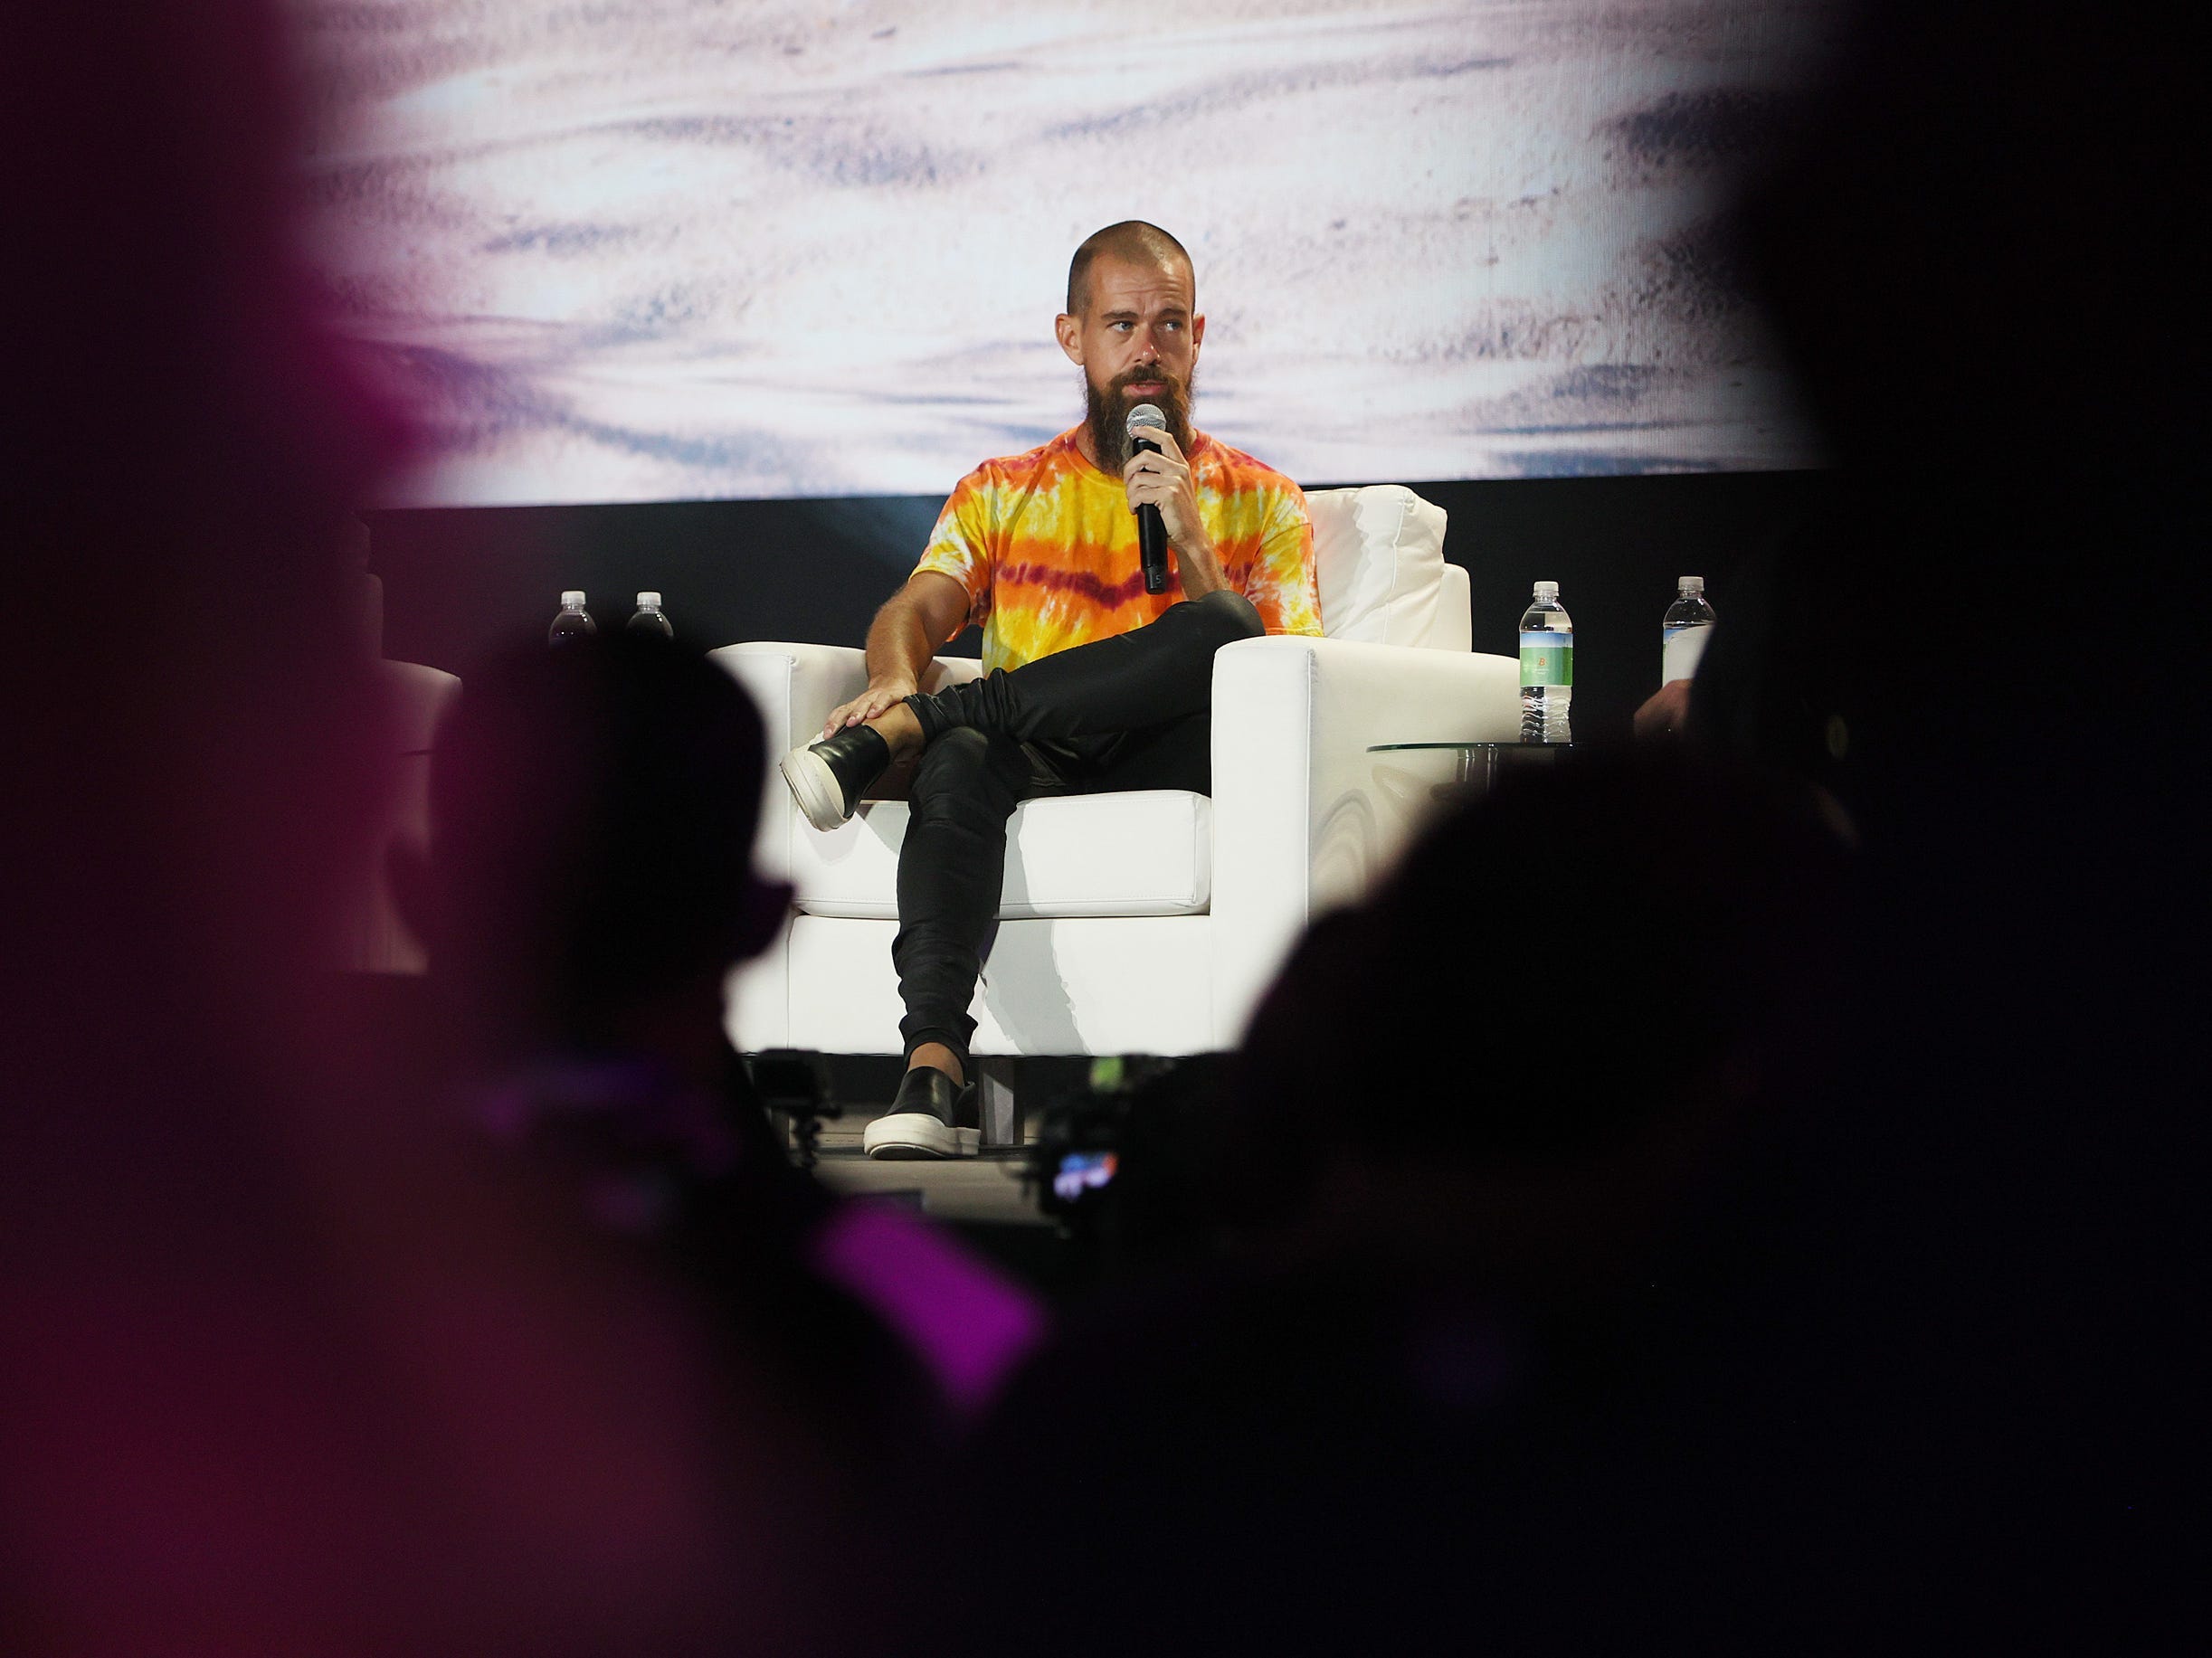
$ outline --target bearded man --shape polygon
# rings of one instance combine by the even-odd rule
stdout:
[[[973,1121],[970,1008],[1002,886],[1006,823],[1019,801],[1049,795],[1159,789],[1210,792],[1211,658],[1220,645],[1258,634],[1321,632],[1310,525],[1301,492],[1288,478],[1190,425],[1190,393],[1205,327],[1188,253],[1159,227],[1132,220],[1096,232],[1075,252],[1056,338],[1084,375],[1087,421],[1027,453],[984,462],[956,487],[912,576],[877,614],[866,640],[867,691],[831,712],[822,740],[787,753],[781,767],[802,809],[819,830],[836,828],[889,765],[919,753],[897,877],[900,927],[892,949],[907,1012],[900,1027],[908,1066],[889,1113],[867,1129],[864,1148],[874,1158],[954,1157],[966,1146],[956,1127]],[[917,688],[935,650],[973,622],[983,627],[983,678],[925,695]],[[1149,504],[1161,514],[1172,564],[1166,592],[1145,592],[1134,513]],[[1141,403],[1165,413],[1155,450],[1131,452],[1126,417]]]

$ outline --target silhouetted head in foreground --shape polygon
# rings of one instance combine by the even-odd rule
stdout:
[[[1423,840],[1368,905],[1323,921],[1310,933],[1258,1018],[1247,1045],[1243,1113],[1258,1157],[1242,1195],[1255,1218],[1293,1219],[1302,1200],[1325,1233],[1367,1245],[1398,1241],[1435,1259],[1457,1255],[1478,1271],[1545,1269],[1542,1250],[1555,1246],[1569,1274],[1641,1236],[1714,1142],[1752,1112],[1811,1086],[1824,1049],[1842,848],[1800,791],[1677,756],[1624,753],[1515,776]]]
[[[1792,1120],[1818,1074],[1842,851],[1798,790],[1669,756],[1588,754],[1506,780],[1420,842],[1368,903],[1314,927],[1254,1021],[1208,1183],[1241,1224],[1246,1259],[1074,1331],[1010,1391],[978,1479],[979,1529],[994,1535],[1049,1522],[1063,1556],[1118,1592],[1087,1605],[1060,1643],[1070,1653],[1453,1649],[1473,1632],[1524,1646],[1533,1610],[1568,1650],[1603,1650],[1582,1637],[1652,1586],[1652,1542],[1682,1528],[1688,1511],[1666,1498],[1658,1526],[1634,1483],[1671,1493],[1672,1466],[1652,1474],[1644,1435],[1747,1236],[1756,1255],[1768,1235],[1730,1213],[1763,1127]],[[1016,1652],[1062,1609],[1068,1577],[999,1585],[933,1651]]]
[[[2146,447],[2172,441],[2171,420],[2202,420],[2193,379],[2182,370],[2198,297],[2184,169],[2200,148],[2199,72],[2175,19],[2150,7],[2095,18],[2075,6],[2041,3],[2008,8],[2000,29],[1983,7],[1880,0],[1857,6],[1859,24],[1786,163],[1748,205],[1751,251],[1766,303],[1835,456],[1844,463],[1949,472],[2024,468],[2038,485],[2062,494],[2084,465],[2142,462]]]
[[[475,1019],[490,1050],[668,1048],[679,1063],[718,1037],[722,983],[730,968],[760,950],[783,915],[785,894],[754,876],[751,856],[760,804],[764,737],[758,715],[740,687],[696,651],[674,641],[623,634],[566,643],[555,650],[533,643],[495,658],[470,678],[460,707],[441,734],[432,776],[433,847],[430,865],[394,871],[430,944],[433,972]]]

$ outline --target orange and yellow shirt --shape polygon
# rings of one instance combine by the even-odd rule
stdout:
[[[1182,597],[1177,582],[1156,596],[1144,592],[1135,525],[1122,478],[1102,471],[1084,458],[1074,429],[1024,454],[987,461],[960,482],[943,510],[916,570],[939,572],[961,583],[970,597],[969,621],[983,627],[982,658],[985,671],[1011,668],[1066,649],[1126,632],[1154,620]],[[1321,628],[1310,524],[1302,493],[1291,480],[1230,446],[1197,432],[1188,453],[1200,509],[1229,586],[1253,602],[1268,633],[1318,635]]]

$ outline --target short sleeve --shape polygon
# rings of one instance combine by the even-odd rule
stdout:
[[[1322,630],[1311,522],[1301,493],[1293,485],[1271,494],[1258,553],[1247,573],[1242,592],[1254,605],[1268,634],[1320,635]]]
[[[962,480],[945,505],[914,573],[933,570],[960,583],[969,596],[968,625],[983,626],[990,615],[992,587],[994,532],[988,477],[981,469]]]

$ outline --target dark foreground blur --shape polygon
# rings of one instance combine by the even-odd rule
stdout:
[[[318,964],[384,790],[374,679],[347,640],[335,526],[405,450],[406,421],[363,389],[321,329],[291,250],[287,73],[260,6],[136,0],[102,16],[18,20],[0,74],[11,354],[6,543],[33,570],[70,570],[85,621],[10,637],[0,1168],[0,1646],[33,1653],[1241,1650],[1338,1643],[1839,1650],[2080,1640],[2131,1650],[2178,1644],[2174,1433],[2192,1320],[2193,867],[2205,705],[2172,624],[2200,612],[2195,476],[2204,422],[2173,175],[2193,136],[2179,50],[2150,26],[2053,7],[1886,11],[1751,213],[1751,253],[1845,468],[1834,509],[1777,558],[1764,621],[1716,640],[1696,713],[1705,753],[1590,761],[1443,827],[1372,904],[1310,936],[1223,1089],[1201,1094],[1205,1244],[1061,1333],[958,1454],[940,1454],[989,1376],[927,1331],[997,1330],[996,1363],[1027,1340],[1020,1309],[950,1262],[904,1308],[878,1300],[885,1239],[809,1255],[820,1198],[745,1150],[742,1090],[716,1081],[699,987],[754,934],[737,887],[608,977],[533,978],[448,943],[438,1042],[397,1056]],[[613,1110],[500,1139],[454,1100],[545,1096],[546,1053],[656,1055],[650,1068],[588,1073]],[[545,923],[530,905],[470,919],[469,939]],[[1418,1142],[1392,1117],[1410,1095],[1446,1132]],[[742,715],[703,708],[690,727],[743,744]]]
[[[375,679],[349,632],[337,526],[405,450],[407,422],[363,387],[321,327],[294,242],[290,80],[265,7],[134,0],[93,20],[55,10],[11,18],[0,76],[5,311],[15,326],[5,426],[7,549],[30,571],[70,573],[69,621],[14,630],[0,665],[8,687],[5,1081],[0,1117],[0,1646],[17,1653],[722,1651],[864,1644],[840,1606],[823,1606],[808,1576],[836,1524],[837,1448],[783,1423],[774,1377],[727,1342],[695,1289],[654,1256],[577,1233],[532,1170],[494,1168],[436,1100],[371,1087],[382,1059],[323,963],[386,788]]]

